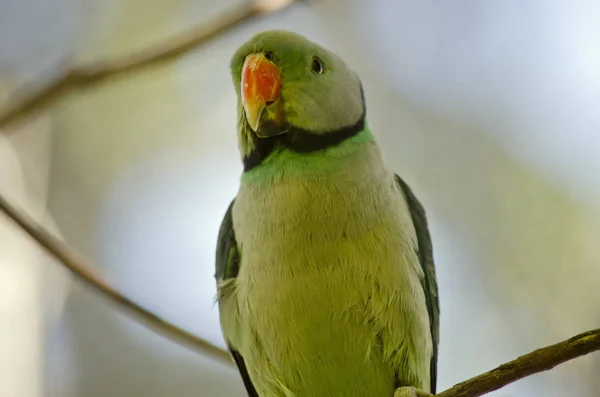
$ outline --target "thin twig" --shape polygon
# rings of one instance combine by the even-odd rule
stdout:
[[[549,370],[560,364],[595,351],[600,350],[600,329],[595,329],[575,336],[569,339],[547,347],[541,348],[502,365],[494,369],[460,383],[436,395],[436,397],[478,397],[503,387],[518,380],[543,371]]]
[[[212,21],[206,22],[182,34],[163,43],[137,53],[109,61],[101,62],[86,66],[77,67],[62,74],[57,78],[47,83],[41,88],[25,90],[20,99],[13,102],[0,111],[0,128],[4,127],[21,119],[25,116],[48,106],[64,94],[73,90],[91,86],[112,79],[170,62],[194,50],[232,28],[259,16],[281,11],[295,2],[295,0],[261,0],[239,5]],[[5,134],[10,130],[5,129]]]
[[[8,202],[4,197],[0,194],[0,209],[5,213],[52,255],[77,277],[86,284],[96,290],[118,306],[125,309],[136,318],[150,328],[163,335],[185,346],[190,347],[212,358],[233,366],[233,363],[228,352],[170,323],[137,304],[113,288],[94,271],[94,267],[90,264],[80,255],[52,235],[28,216]]]

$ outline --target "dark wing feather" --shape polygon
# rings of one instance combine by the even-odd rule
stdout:
[[[259,397],[249,377],[245,363],[243,358],[239,352],[231,348],[231,346],[228,346],[242,376],[243,381],[249,397]]]
[[[424,277],[421,283],[425,294],[430,323],[430,328],[433,345],[433,353],[430,364],[431,391],[432,395],[436,393],[437,374],[437,364],[439,337],[439,317],[440,313],[437,282],[436,277],[431,238],[429,232],[425,211],[424,209],[407,184],[396,174],[396,181],[404,195],[408,205],[413,222],[417,237],[418,245],[415,249],[419,258],[422,269],[424,273]]]
[[[239,271],[240,261],[240,256],[233,228],[232,214],[232,210],[235,198],[229,206],[220,227],[216,252],[216,267],[215,278],[217,282],[237,277]],[[227,340],[228,348],[237,365],[249,397],[259,397],[253,384],[250,378],[242,355],[230,345]]]

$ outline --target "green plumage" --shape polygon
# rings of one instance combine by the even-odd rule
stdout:
[[[397,176],[386,169],[379,150],[365,120],[365,109],[360,82],[338,57],[299,36],[286,32],[265,32],[252,39],[237,52],[232,61],[233,80],[239,93],[240,67],[246,54],[271,51],[281,72],[281,100],[285,102],[287,133],[273,138],[258,139],[245,123],[241,106],[238,130],[245,169],[237,196],[228,208],[219,232],[216,260],[216,277],[222,330],[250,396],[349,397],[392,396],[397,387],[409,385],[435,393],[439,316],[439,306],[431,243],[424,210],[407,185]],[[310,61],[316,53],[326,67],[324,75],[310,75]]]

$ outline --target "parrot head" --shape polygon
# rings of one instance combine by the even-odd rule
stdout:
[[[238,129],[240,149],[246,170],[257,165],[275,149],[286,148],[298,152],[308,152],[323,149],[338,143],[362,130],[364,126],[365,104],[360,79],[337,55],[295,33],[284,31],[265,31],[254,36],[237,50],[231,61],[231,72],[238,99]]]

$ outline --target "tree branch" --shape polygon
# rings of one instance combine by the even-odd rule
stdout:
[[[238,6],[212,21],[206,22],[186,32],[163,43],[137,53],[112,60],[74,68],[62,74],[57,78],[36,89],[26,89],[24,93],[16,96],[22,98],[8,105],[0,111],[0,128],[4,127],[21,119],[25,116],[50,105],[60,97],[73,90],[87,87],[119,77],[173,61],[197,48],[226,31],[256,17],[280,11],[293,4],[297,0],[258,0]]]
[[[560,364],[595,351],[600,350],[600,329],[595,329],[575,336],[569,339],[547,347],[541,348],[504,364],[492,370],[460,383],[436,395],[436,397],[478,397],[503,387],[525,377],[551,369]]]
[[[113,288],[94,271],[94,267],[86,262],[84,258],[52,235],[29,217],[9,203],[4,197],[0,194],[0,209],[79,279],[121,308],[125,309],[128,313],[148,327],[180,344],[198,351],[209,357],[233,366],[233,362],[228,352],[176,326],[170,323],[137,304]]]

